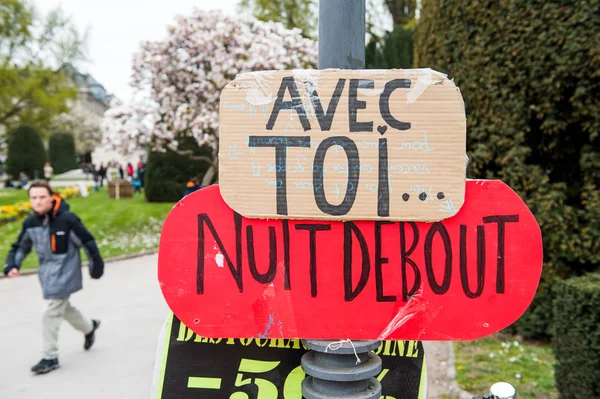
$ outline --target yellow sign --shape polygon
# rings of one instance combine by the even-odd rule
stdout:
[[[170,314],[161,333],[156,360],[152,397],[159,399],[177,398],[182,399],[230,399],[234,398],[255,399],[302,399],[301,384],[305,377],[300,358],[309,350],[298,339],[235,338],[205,338],[197,335],[172,314]],[[382,399],[393,399],[397,398],[426,399],[426,361],[422,341],[382,341],[380,346],[374,351],[382,359],[382,370],[376,377],[382,384]]]

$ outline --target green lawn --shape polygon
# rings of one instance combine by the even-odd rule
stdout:
[[[13,205],[20,201],[26,200],[28,199],[27,190],[13,189],[0,189],[0,206]]]
[[[157,248],[164,219],[174,204],[168,203],[146,203],[143,195],[138,194],[132,199],[123,199],[117,200],[109,198],[106,189],[102,189],[97,193],[92,192],[88,198],[75,198],[65,201],[71,206],[71,210],[78,215],[96,239],[102,256],[106,258],[148,250]],[[0,261],[4,262],[7,253],[10,248],[11,243],[15,241],[23,220],[0,226]],[[23,264],[23,268],[37,268],[37,260],[33,250]]]
[[[488,392],[491,385],[496,382],[503,381],[510,383],[517,389],[517,398],[524,399],[543,398],[547,399],[558,398],[554,380],[554,371],[553,366],[555,361],[549,345],[527,342],[509,335],[497,334],[490,337],[468,342],[454,342],[455,359],[457,372],[457,381],[462,389],[476,395],[481,395]]]

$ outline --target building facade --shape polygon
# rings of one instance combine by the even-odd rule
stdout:
[[[94,77],[89,74],[82,73],[70,64],[65,64],[61,69],[70,80],[77,86],[79,93],[77,100],[71,105],[72,109],[85,113],[99,127],[106,111],[110,108],[110,104],[115,97],[106,90],[104,86],[97,81]],[[146,155],[146,151],[142,150],[137,151],[133,154],[125,156],[100,143],[91,154],[91,162],[98,167],[101,163],[106,166],[109,163],[119,163],[124,166],[130,161],[135,166],[140,160],[145,161]]]

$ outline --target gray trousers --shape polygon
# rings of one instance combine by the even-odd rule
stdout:
[[[90,333],[93,329],[93,324],[91,320],[83,316],[83,314],[69,302],[69,297],[64,298],[47,300],[44,301],[42,320],[42,357],[45,359],[54,359],[58,357],[58,335],[60,325],[63,319],[67,320],[75,329],[85,334]]]

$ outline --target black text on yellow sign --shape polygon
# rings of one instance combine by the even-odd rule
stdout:
[[[205,338],[198,336],[183,324],[173,315],[167,330],[157,397],[163,399],[179,398],[242,399],[302,399],[301,384],[306,375],[300,366],[301,357],[307,350],[299,340],[287,339],[268,339],[252,338],[244,339],[222,338]],[[382,357],[383,368],[377,379],[381,381],[383,389],[381,399],[419,399],[425,397],[425,364],[422,344],[418,341],[384,341],[375,352]]]

